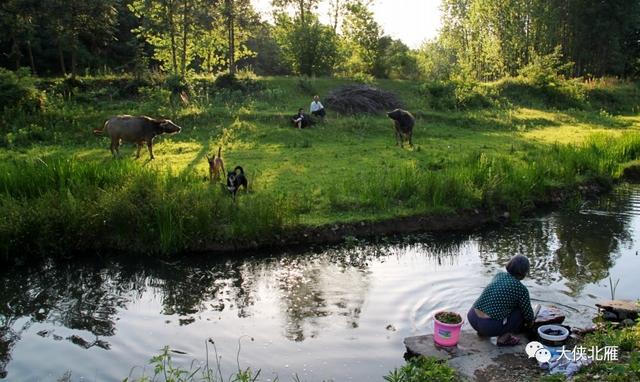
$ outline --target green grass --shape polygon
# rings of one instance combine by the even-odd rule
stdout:
[[[388,382],[420,382],[424,381],[439,382],[455,382],[461,380],[454,369],[447,365],[448,364],[433,357],[421,357],[410,358],[405,365],[388,373],[383,379]]]
[[[628,327],[620,328],[606,327],[586,336],[580,345],[586,348],[588,353],[593,347],[603,349],[607,346],[613,346],[618,348],[619,352],[617,361],[596,361],[580,370],[571,380],[577,382],[586,382],[597,380],[615,382],[640,381],[640,320],[638,320],[635,325]],[[560,382],[568,380],[563,376],[548,376],[539,379],[539,382]]]
[[[171,253],[202,248],[205,244],[268,241],[294,227],[435,213],[451,213],[466,208],[517,212],[533,207],[535,202],[544,200],[551,189],[570,189],[588,180],[609,184],[620,175],[622,166],[637,159],[640,152],[640,117],[634,107],[640,98],[637,84],[601,82],[581,85],[578,107],[554,108],[549,95],[563,90],[547,89],[539,95],[533,92],[524,99],[500,98],[514,89],[501,83],[477,85],[474,89],[510,89],[485,91],[493,106],[476,108],[433,109],[420,86],[406,81],[378,80],[378,87],[397,92],[418,119],[414,135],[414,148],[399,149],[395,144],[391,123],[384,115],[341,117],[330,112],[326,123],[301,131],[289,127],[288,118],[300,107],[307,107],[312,93],[324,94],[348,80],[280,78],[262,78],[263,90],[244,94],[240,91],[196,92],[186,106],[178,104],[167,89],[142,87],[136,97],[124,97],[103,78],[83,79],[86,89],[70,96],[48,91],[45,110],[38,114],[6,113],[0,121],[4,148],[0,148],[0,249],[7,258],[16,253],[65,253],[95,249],[112,249],[138,252]],[[181,134],[156,140],[156,161],[133,160],[134,147],[123,147],[124,160],[111,160],[106,138],[96,138],[90,133],[112,115],[127,113],[169,117],[184,128]],[[215,152],[221,145],[227,169],[241,164],[248,173],[251,189],[234,204],[221,186],[208,184],[205,154]],[[202,90],[208,79],[199,79]]]

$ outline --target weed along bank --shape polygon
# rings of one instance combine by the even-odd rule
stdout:
[[[535,0],[526,6],[516,2],[456,1],[272,0],[203,0],[6,1],[0,8],[0,380],[15,381],[389,381],[640,381],[637,275],[640,270],[640,188],[636,185],[640,167],[640,2],[624,0],[616,4],[578,1],[556,4]]]

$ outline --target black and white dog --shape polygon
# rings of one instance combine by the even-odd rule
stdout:
[[[232,194],[234,202],[235,202],[236,194],[242,185],[246,191],[247,190],[248,182],[243,169],[241,166],[237,166],[232,172],[228,172],[227,177],[227,187],[228,191]]]

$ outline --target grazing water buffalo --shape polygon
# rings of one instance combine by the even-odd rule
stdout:
[[[119,147],[122,141],[135,143],[137,147],[137,151],[136,158],[139,158],[142,145],[146,142],[150,156],[150,159],[154,159],[153,150],[153,140],[157,135],[178,133],[181,131],[181,127],[166,119],[156,119],[145,116],[139,116],[122,115],[113,117],[106,121],[102,129],[97,129],[93,131],[95,135],[107,134],[111,139],[110,150],[114,156],[119,155]]]
[[[396,140],[402,148],[403,146],[404,137],[407,137],[410,145],[412,146],[412,134],[413,128],[415,124],[415,119],[412,114],[405,110],[401,109],[395,109],[394,111],[387,113],[388,117],[392,119],[394,123],[396,134]]]

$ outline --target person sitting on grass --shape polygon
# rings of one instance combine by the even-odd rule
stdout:
[[[295,126],[300,129],[305,128],[311,125],[311,121],[309,117],[308,116],[304,114],[304,111],[301,107],[298,111],[298,113],[291,118],[291,121],[294,125]]]
[[[528,290],[521,282],[529,272],[530,264],[528,259],[521,255],[515,255],[506,266],[506,272],[502,271],[496,274],[469,311],[467,315],[468,322],[477,332],[479,336],[488,337],[498,336],[497,346],[516,346],[521,340],[511,334],[522,332],[526,326],[532,326],[535,317],[531,304]]]
[[[315,116],[321,118],[319,119],[324,120],[326,113],[324,107],[321,103],[318,95],[314,95],[312,103],[311,101],[310,109],[310,113]]]

